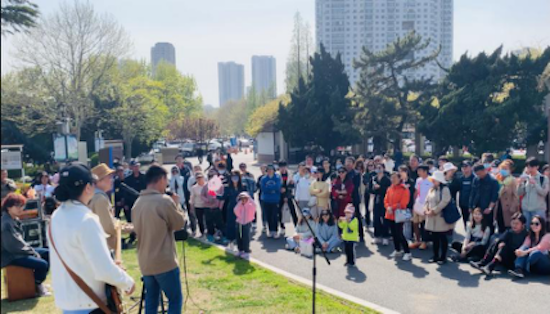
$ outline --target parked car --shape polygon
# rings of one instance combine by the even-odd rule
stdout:
[[[214,140],[213,140],[209,142],[207,147],[208,151],[212,151],[217,150],[217,149],[222,147],[221,143],[218,142]]]
[[[186,157],[192,157],[196,155],[196,148],[197,148],[195,143],[187,142],[189,143],[184,143],[181,150],[182,154]]]

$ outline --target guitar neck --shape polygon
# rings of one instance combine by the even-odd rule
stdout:
[[[121,256],[122,242],[122,235],[121,237],[122,231],[121,233],[122,225],[120,221],[121,220],[116,220],[116,226],[115,224],[116,232],[116,238],[115,257],[115,261],[118,262],[122,262]]]

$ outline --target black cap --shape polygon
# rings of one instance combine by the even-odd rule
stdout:
[[[472,166],[472,162],[468,160],[464,160],[462,163],[462,167],[470,167]]]
[[[417,170],[420,170],[429,171],[429,166],[426,164],[422,164],[418,166]]]
[[[93,182],[92,173],[88,167],[80,163],[74,162],[60,170],[59,175],[59,185],[62,186],[73,187],[77,187],[88,184]]]
[[[267,165],[266,169],[269,170],[270,169],[275,170],[275,168],[273,164],[268,164],[270,165]]]
[[[135,160],[131,160],[130,162],[130,166],[138,166],[142,164],[138,161],[134,159]]]
[[[288,165],[286,161],[282,160],[283,161],[279,161],[278,166],[279,164],[279,167],[287,166]]]
[[[474,172],[479,172],[477,171],[485,170],[485,168],[483,164],[477,164],[474,168]]]

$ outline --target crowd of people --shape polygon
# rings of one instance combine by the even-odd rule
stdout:
[[[190,163],[178,155],[170,173],[154,162],[144,174],[138,161],[132,161],[127,168],[121,165],[111,169],[103,163],[91,169],[78,163],[69,164],[53,176],[41,172],[32,192],[24,196],[15,193],[16,186],[2,170],[2,267],[13,265],[33,269],[37,295],[50,295],[49,288],[43,284],[49,269],[52,274],[52,284],[57,306],[65,313],[88,313],[95,310],[104,310],[108,300],[105,283],[131,294],[136,284],[112,254],[119,247],[130,247],[137,241],[137,256],[144,283],[146,313],[156,313],[162,291],[169,300],[168,313],[181,313],[183,298],[173,232],[189,230],[193,237],[223,244],[243,258],[249,258],[251,237],[259,227],[269,242],[282,238],[286,249],[308,256],[321,251],[332,254],[346,253],[346,266],[353,267],[356,263],[356,246],[365,240],[366,232],[373,228],[372,245],[389,246],[391,240],[394,250],[390,257],[410,261],[413,257],[410,251],[433,249],[432,263],[464,262],[490,276],[497,266],[506,268],[511,276],[521,278],[529,274],[550,275],[550,239],[549,212],[550,168],[534,158],[527,158],[523,172],[517,178],[513,174],[515,163],[508,158],[497,159],[485,153],[480,160],[465,160],[458,168],[444,156],[435,162],[428,160],[423,162],[414,154],[406,163],[381,156],[370,158],[348,156],[341,160],[306,157],[293,175],[284,161],[262,166],[260,176],[256,179],[243,162],[234,170],[230,156],[217,155],[208,169]],[[44,203],[54,200],[49,216],[48,240],[50,248],[35,249],[26,243],[19,219],[28,198],[35,198]],[[125,231],[130,234],[126,243],[119,243],[119,217],[128,220]],[[464,241],[454,241],[456,223],[463,223],[466,231]],[[294,224],[294,233],[288,234],[285,227]],[[314,246],[313,233],[319,238],[320,246]],[[449,248],[456,253],[449,256]]]

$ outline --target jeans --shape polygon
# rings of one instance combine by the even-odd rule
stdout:
[[[208,235],[214,236],[216,229],[220,231],[224,231],[224,226],[222,216],[222,212],[220,209],[216,208],[208,208],[206,211],[206,223]]]
[[[206,226],[205,225],[205,213],[207,209],[208,208],[195,208],[195,214],[197,221],[198,226],[201,233],[201,235],[205,235]]]
[[[532,219],[535,215],[537,215],[545,219],[546,219],[546,210],[544,209],[540,209],[542,210],[531,211],[523,210],[522,212],[525,217],[527,222],[526,224],[526,228],[529,230]]]
[[[355,265],[355,250],[356,242],[350,241],[344,241],[346,258],[346,264]]]
[[[525,256],[516,258],[515,265],[516,268],[520,268],[527,271],[527,272],[540,274],[543,275],[550,275],[550,257],[546,253],[546,255],[539,251],[534,251],[529,254]]]
[[[182,313],[183,297],[181,288],[180,271],[177,266],[175,269],[161,274],[149,276],[143,276],[143,280],[145,288],[145,314],[155,314],[158,312],[159,302],[161,299],[161,289],[168,299],[168,314],[178,314]]]
[[[437,260],[442,261],[446,260],[448,245],[447,232],[431,232],[432,239],[433,243],[433,249],[434,259]]]
[[[403,234],[403,227],[404,223],[396,223],[395,221],[391,220],[386,220],[391,229],[392,236],[394,244],[395,251],[401,251],[401,249],[404,249],[405,253],[410,253],[410,249],[409,248],[408,243]]]
[[[250,223],[243,225],[237,224],[237,243],[238,249],[241,253],[242,252],[250,253],[250,234],[251,224]]]
[[[191,207],[187,207],[188,219],[190,221],[186,222],[186,228],[189,224],[193,233],[195,233],[197,229],[197,219],[196,212],[192,210],[191,211]],[[182,204],[182,208],[184,208],[184,204]]]
[[[375,204],[373,213],[374,229],[374,237],[377,238],[389,238],[389,232],[387,224],[386,224],[384,216],[385,216],[385,211],[386,211],[383,205],[376,205]]]
[[[278,213],[279,209],[278,207],[278,203],[270,203],[264,202],[265,213],[267,217],[266,217],[270,232],[277,232],[278,222]]]
[[[41,257],[30,256],[16,259],[11,262],[10,265],[33,269],[34,271],[35,282],[37,285],[42,283],[45,279],[47,275],[49,268],[49,250],[42,248],[36,248],[35,250]]]

